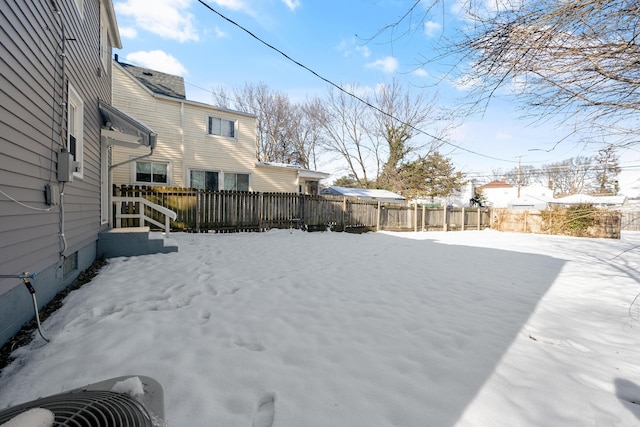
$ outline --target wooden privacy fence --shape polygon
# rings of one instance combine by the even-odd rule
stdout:
[[[514,232],[540,234],[567,235],[582,237],[607,238],[619,239],[621,230],[622,218],[620,211],[592,208],[593,213],[572,217],[567,209],[537,210],[531,211],[525,210],[493,209],[492,214],[493,215],[491,228],[505,232]]]
[[[370,200],[361,200],[337,196],[315,196],[296,194],[217,191],[207,191],[178,188],[131,186],[114,187],[114,196],[142,197],[158,205],[163,206],[177,213],[176,219],[171,222],[171,229],[189,231],[260,231],[272,228],[294,228],[303,227],[312,230],[323,230],[329,227],[336,230],[356,231],[371,230],[417,231],[485,229],[490,226],[491,217],[489,208],[454,208],[396,205]],[[125,211],[120,213],[135,214],[136,206],[124,204],[119,208]],[[135,217],[123,221],[123,226],[138,226]]]
[[[640,210],[624,210],[621,212],[622,218],[621,223],[622,230],[627,231],[640,231]]]

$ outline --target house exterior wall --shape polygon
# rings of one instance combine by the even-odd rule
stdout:
[[[190,187],[189,174],[192,169],[211,171],[250,174],[250,185],[254,186],[255,174],[255,117],[231,111],[217,109],[209,105],[153,94],[115,62],[113,68],[113,105],[123,111],[154,129],[157,134],[157,146],[152,155],[141,161],[164,162],[169,163],[169,179],[168,186],[179,187]],[[219,117],[236,122],[236,137],[230,138],[207,134],[207,121],[209,116]],[[117,185],[142,184],[135,181],[135,161],[113,168],[113,183]],[[113,147],[114,164],[130,161],[136,157],[149,153],[148,149],[139,148]]]
[[[191,170],[217,172],[221,190],[224,174],[249,174],[249,191],[298,193],[300,184],[306,190],[306,181],[318,181],[318,179],[298,179],[298,169],[290,167],[258,165],[256,159],[256,118],[252,115],[224,109],[201,103],[154,93],[129,72],[129,66],[123,66],[114,60],[113,65],[113,105],[117,108],[150,127],[157,133],[157,146],[151,156],[138,158],[150,154],[149,148],[130,148],[119,146],[113,147],[113,165],[120,165],[112,169],[112,180],[115,185],[161,185],[191,188],[190,175]],[[157,162],[168,164],[168,182],[164,185],[136,181],[136,161]],[[235,138],[230,138],[208,134],[208,120],[210,116],[235,122]],[[152,76],[155,71],[149,70]]]
[[[266,167],[256,167],[252,187],[254,191],[261,192],[275,192],[298,193],[297,171],[293,169]]]
[[[74,0],[37,0],[30,2],[2,2],[0,19],[0,176],[0,275],[14,275],[25,271],[39,273],[34,283],[40,304],[44,304],[76,278],[95,258],[97,236],[102,226],[100,218],[100,121],[98,99],[111,100],[110,64],[105,68],[100,56],[100,34],[101,0],[84,0],[81,12]],[[57,165],[60,148],[67,145],[66,136],[67,123],[65,106],[70,85],[82,100],[83,154],[82,178],[77,177],[63,186],[57,180]],[[34,314],[30,304],[31,296],[18,279],[0,279],[0,344],[6,342]],[[46,206],[44,188],[47,183],[63,192],[64,205]],[[102,1],[112,10],[111,0]],[[54,11],[54,4],[58,5],[60,13]]]
[[[499,208],[506,208],[509,202],[517,197],[517,188],[513,187],[502,187],[498,188],[482,188],[482,191],[488,206]]]

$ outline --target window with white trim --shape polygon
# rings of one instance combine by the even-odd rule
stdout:
[[[105,10],[105,8],[102,2],[100,2],[100,44],[99,48],[100,50],[99,54],[104,70],[107,71],[108,69],[111,56],[111,47],[109,43],[108,24],[107,16]]]
[[[201,190],[214,191],[219,191],[219,177],[218,172],[209,171],[203,170],[190,170],[190,187]]]
[[[207,133],[211,135],[216,135],[231,138],[235,138],[235,121],[222,118],[218,117],[209,116],[207,126]]]
[[[169,164],[164,162],[138,161],[135,164],[135,182],[142,184],[169,185]]]
[[[229,191],[249,191],[249,174],[231,173],[224,172],[224,190]]]
[[[83,178],[83,102],[79,95],[75,90],[71,84],[68,85],[67,106],[67,149],[72,155],[74,161],[78,163],[77,169],[73,173],[74,177]]]

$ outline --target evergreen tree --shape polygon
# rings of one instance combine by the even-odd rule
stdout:
[[[617,178],[622,169],[619,166],[619,159],[614,146],[611,145],[606,148],[600,150],[596,156],[597,168],[596,178],[600,195],[601,194],[617,194],[619,190],[618,178]]]
[[[407,163],[400,168],[399,173],[404,184],[403,195],[409,198],[429,198],[433,201],[434,197],[448,197],[455,191],[461,189],[466,183],[462,174],[455,171],[450,159],[443,156],[435,150],[434,152],[425,156],[421,156],[417,160]]]
[[[336,179],[333,184],[335,186],[343,187],[348,188],[357,188],[359,184],[358,182],[353,175],[346,175]]]

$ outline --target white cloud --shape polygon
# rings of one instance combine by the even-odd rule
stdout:
[[[176,40],[180,42],[193,41],[197,41],[199,38],[195,25],[195,19],[194,15],[188,12],[191,4],[191,0],[126,0],[114,5],[116,12],[120,15],[130,17],[134,19],[136,28],[143,29],[167,39]]]
[[[360,45],[356,45],[355,47],[356,51],[360,53],[364,58],[369,58],[371,54],[370,49],[366,46]]]
[[[481,79],[476,76],[474,76],[467,74],[451,82],[454,88],[460,91],[469,91],[481,85]]]
[[[121,37],[129,39],[133,39],[137,37],[137,30],[133,27],[119,27],[119,32]]]
[[[382,58],[375,61],[367,64],[367,67],[381,70],[385,73],[392,73],[396,71],[399,65],[397,59],[388,55],[387,57]]]
[[[418,69],[414,70],[412,74],[418,77],[428,77],[429,74],[428,73],[424,68],[416,68]]]
[[[214,29],[215,34],[217,38],[225,38],[229,35],[217,26]]]
[[[337,48],[342,53],[344,57],[348,57],[352,55],[354,51],[359,54],[364,58],[369,58],[371,53],[368,46],[358,44],[356,40],[352,38],[353,39],[345,40],[341,41]]]
[[[300,1],[298,0],[282,0],[285,5],[292,11],[293,11],[301,5]]]
[[[424,32],[427,37],[432,37],[434,36],[441,31],[442,27],[442,24],[438,22],[432,21],[426,21],[424,25]]]
[[[137,66],[145,67],[154,70],[170,74],[182,76],[186,76],[188,73],[187,69],[173,56],[161,50],[154,50],[152,51],[143,51],[133,52],[126,55],[126,60]]]
[[[246,4],[243,0],[213,0],[212,2],[220,6],[233,10],[243,10],[247,9],[248,6]]]

